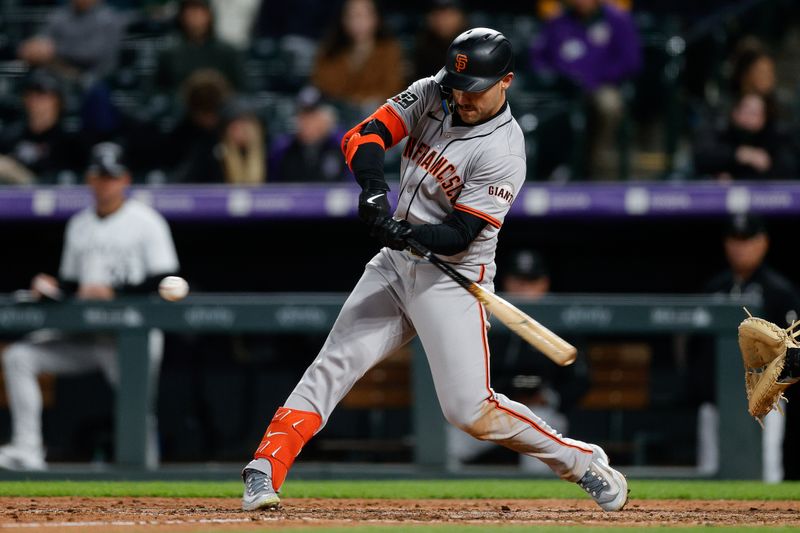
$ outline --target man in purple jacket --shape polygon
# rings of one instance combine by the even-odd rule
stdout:
[[[641,51],[637,31],[629,14],[601,0],[564,0],[565,9],[562,14],[547,23],[533,45],[531,57],[534,70],[543,74],[556,74],[566,78],[578,86],[590,97],[590,172],[596,177],[613,177],[618,174],[615,150],[616,131],[623,111],[623,102],[619,89],[620,84],[637,72],[641,64]]]

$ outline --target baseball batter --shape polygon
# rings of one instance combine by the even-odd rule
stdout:
[[[418,80],[347,133],[342,143],[346,160],[363,189],[359,199],[359,214],[385,246],[366,266],[365,272],[344,305],[325,344],[283,406],[278,409],[250,463],[244,468],[243,510],[276,507],[279,502],[278,491],[302,446],[323,427],[335,406],[367,370],[418,334],[425,350],[442,411],[450,423],[478,439],[492,441],[545,462],[561,478],[579,483],[607,511],[621,510],[627,500],[626,478],[609,466],[605,453],[598,446],[562,437],[527,407],[491,390],[487,314],[475,298],[431,264],[405,250],[407,239],[414,238],[467,276],[491,290],[495,272],[494,259],[498,235],[505,216],[524,182],[526,164],[523,135],[506,101],[506,92],[513,80],[513,53],[509,41],[498,31],[476,27],[456,37],[449,49],[445,67],[434,77]],[[393,217],[389,216],[388,187],[383,177],[384,151],[404,139],[399,200]]]

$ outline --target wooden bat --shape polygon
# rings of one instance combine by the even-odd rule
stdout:
[[[485,309],[515,333],[561,367],[573,364],[577,354],[576,348],[558,336],[524,312],[505,300],[468,279],[415,240],[408,239],[408,248],[414,253],[426,259],[450,277],[474,296],[478,301],[484,305]]]

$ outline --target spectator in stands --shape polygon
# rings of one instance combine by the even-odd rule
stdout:
[[[769,249],[770,241],[764,221],[756,215],[735,215],[729,222],[724,235],[724,249],[728,267],[705,285],[704,292],[739,297],[747,297],[762,301],[762,312],[759,316],[782,327],[786,327],[796,320],[800,311],[800,294],[788,279],[767,265],[765,259]],[[690,389],[692,398],[699,405],[698,426],[698,468],[705,473],[713,473],[717,471],[719,443],[717,432],[718,415],[716,406],[715,365],[715,351],[705,339],[695,339],[691,356]],[[794,403],[782,407],[788,413],[786,418],[774,411],[764,419],[763,448],[764,481],[777,482],[783,478],[781,443],[784,426],[796,422],[800,414]],[[788,464],[796,454],[796,440],[783,441],[784,457]]]
[[[146,205],[126,198],[126,189],[130,182],[130,175],[121,160],[121,150],[118,145],[104,143],[94,147],[86,177],[95,201],[94,205],[74,214],[67,225],[58,279],[46,274],[39,274],[32,280],[31,291],[35,298],[61,299],[74,297],[84,300],[111,300],[122,294],[154,292],[163,276],[178,272],[178,260],[168,225],[162,216]],[[9,346],[2,354],[3,372],[12,422],[11,444],[0,447],[0,468],[19,470],[42,470],[46,468],[42,428],[42,397],[36,377],[41,374],[77,374],[100,370],[112,385],[118,383],[119,371],[114,337],[103,333],[70,335],[51,330],[40,330]],[[163,350],[163,333],[153,330],[150,335],[149,374],[154,391]],[[151,413],[148,463],[153,466],[157,461],[155,418]]]
[[[728,123],[724,128],[706,133],[700,133],[695,144],[694,156],[696,173],[703,175],[710,175],[720,180],[745,179],[795,179],[796,163],[787,138],[777,130],[774,120],[770,119],[764,97],[756,93],[750,93],[739,97],[735,103]]]
[[[45,67],[57,73],[66,81],[62,90],[62,103],[67,102],[73,103],[69,110],[79,111],[82,132],[91,143],[107,137],[120,126],[121,117],[111,100],[110,90],[105,81],[116,65],[121,43],[129,18],[106,5],[100,0],[71,0],[65,5],[54,9],[47,22],[39,34],[23,42],[18,49],[18,55],[32,67]]]
[[[224,107],[222,111],[222,136],[216,151],[218,152],[224,181],[230,184],[252,185],[263,183],[267,177],[267,161],[266,157],[267,147],[263,127],[254,107],[251,103],[241,97],[231,99]]]
[[[579,356],[573,365],[560,367],[551,362],[516,335],[507,331],[493,333],[489,338],[492,360],[492,379],[504,385],[504,389],[512,391],[511,399],[529,406],[540,416],[549,422],[556,431],[563,433],[567,431],[568,421],[566,414],[572,410],[588,389],[589,383],[588,365],[584,357]],[[533,250],[522,249],[514,252],[498,271],[501,276],[503,295],[535,301],[550,293],[550,275],[546,264],[541,254]],[[488,443],[476,440],[462,432],[448,429],[448,454],[451,465],[456,466],[460,463],[473,459],[492,447]],[[520,466],[524,471],[545,473],[550,470],[537,459],[521,455]]]
[[[88,87],[111,72],[115,65],[127,20],[111,8],[104,5],[102,0],[71,0],[69,4],[54,9],[43,29],[35,36],[23,42],[18,49],[19,57],[32,66],[46,66],[58,70],[61,75],[69,79],[79,81],[84,87]]]
[[[777,83],[775,61],[761,42],[754,38],[745,38],[738,45],[732,59],[731,93],[734,99],[738,99],[745,95],[752,94],[760,95],[765,101],[767,112],[770,119],[777,119],[777,106],[776,89]]]
[[[312,81],[326,97],[342,102],[370,108],[405,88],[405,61],[399,42],[389,34],[375,0],[346,0],[340,14],[326,39],[322,43],[312,72]]]
[[[565,0],[565,11],[545,24],[541,33],[534,42],[531,55],[533,69],[545,77],[553,74],[575,85],[589,100],[589,147],[590,173],[597,177],[613,178],[619,175],[619,165],[616,147],[617,131],[624,112],[624,102],[620,86],[640,69],[642,59],[638,34],[631,16],[610,4],[599,0]]]
[[[312,86],[308,86],[299,93],[296,103],[296,132],[276,139],[270,154],[270,180],[277,182],[340,182],[350,178],[349,171],[344,160],[341,156],[341,149],[340,145],[343,132],[337,125],[336,113],[333,107],[325,103],[319,90]]]
[[[549,20],[555,18],[563,13],[563,0],[536,0],[536,16],[542,20]],[[624,11],[630,11],[632,7],[632,0],[603,0],[607,3],[609,3]]]
[[[414,74],[414,79],[419,79],[436,74],[444,63],[449,46],[455,37],[467,29],[467,21],[466,16],[458,0],[434,0],[425,18],[424,24],[418,32],[415,39],[413,60]]]
[[[638,34],[633,21],[629,14],[601,0],[565,0],[566,10],[545,24],[542,32],[534,42],[532,51],[533,67],[538,70],[564,76],[588,91],[593,92],[605,86],[617,86],[637,72],[641,65],[641,52]]]
[[[74,181],[75,173],[82,163],[75,136],[64,131],[61,122],[61,116],[63,104],[62,83],[56,75],[43,69],[38,69],[30,73],[24,83],[22,98],[25,114],[22,119],[4,128],[0,135],[0,183],[33,184],[49,184]]]
[[[215,23],[214,27],[216,38],[220,41],[228,44],[241,51],[247,50],[250,46],[254,24],[261,4],[261,0],[211,0],[213,9]]]
[[[186,183],[222,183],[224,178],[217,148],[223,120],[222,109],[232,94],[232,90],[228,82],[218,71],[201,69],[191,74],[184,84],[183,99],[185,110],[183,117],[168,135],[165,144],[162,148],[164,159],[163,166],[168,169],[171,181]]]
[[[202,69],[214,69],[224,76],[229,84],[241,91],[245,86],[243,58],[238,51],[228,44],[218,41],[214,34],[214,18],[208,0],[182,0],[177,18],[180,31],[180,40],[162,52],[158,59],[156,74],[156,83],[159,90],[172,94],[195,72]]]

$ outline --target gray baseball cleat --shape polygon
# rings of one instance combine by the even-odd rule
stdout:
[[[576,483],[587,492],[604,511],[621,511],[628,500],[628,488],[627,481],[623,474],[610,467],[607,455],[598,445],[589,444],[593,451],[593,459],[583,477]]]
[[[246,468],[243,472],[244,490],[242,500],[242,509],[245,511],[253,511],[263,509],[277,509],[280,503],[280,499],[273,487],[271,478],[269,475],[257,470]]]

